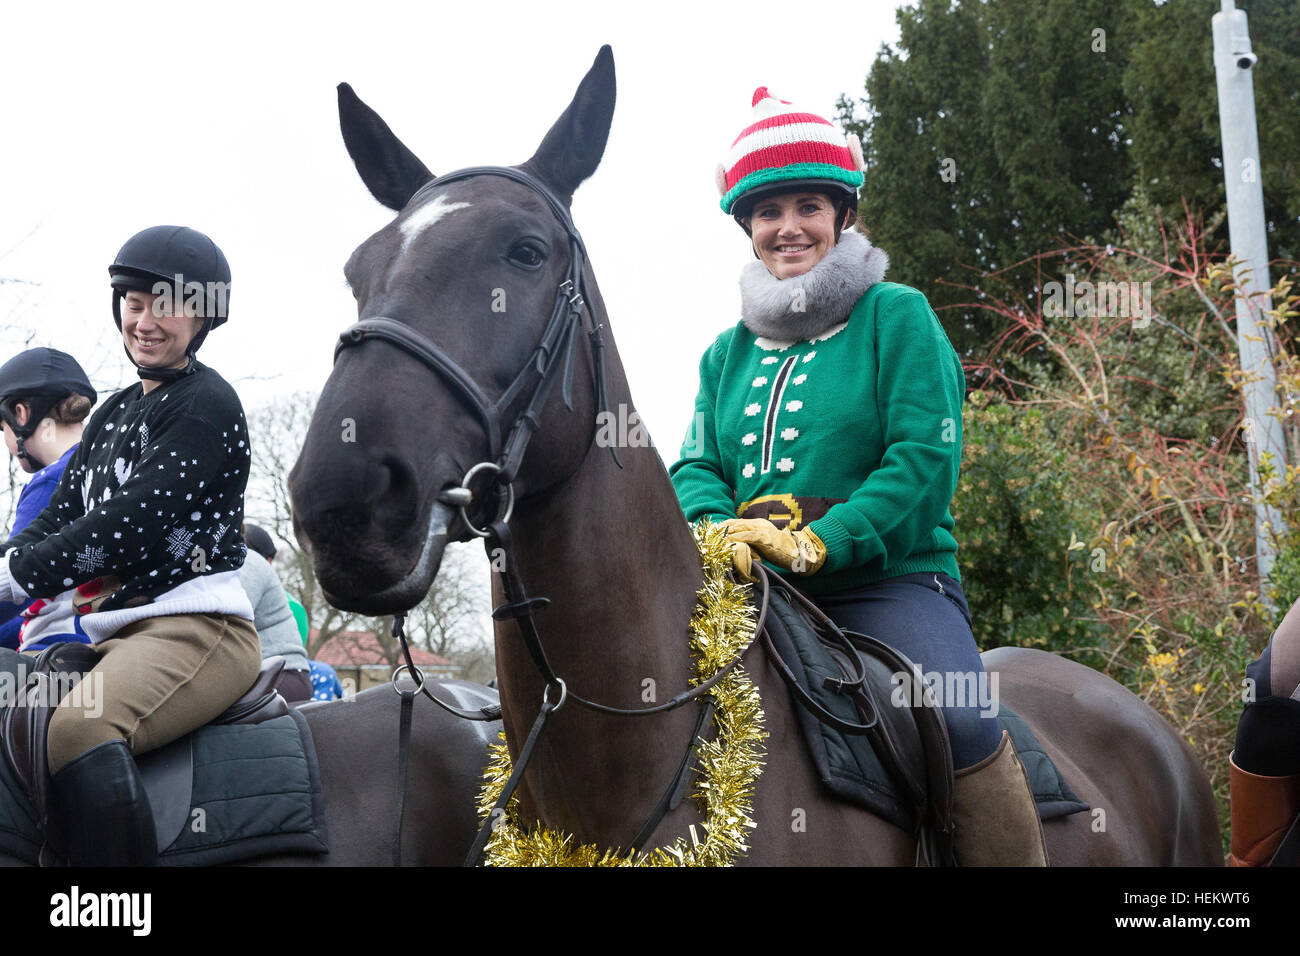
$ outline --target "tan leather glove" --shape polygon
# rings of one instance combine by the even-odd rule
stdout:
[[[793,532],[779,529],[767,519],[746,519],[734,518],[721,523],[729,542],[748,545],[764,559],[778,566],[802,575],[813,575],[824,565],[827,555],[825,545],[815,533],[805,528]]]
[[[737,578],[741,581],[753,584],[759,580],[752,572],[753,554],[749,545],[739,542],[729,542],[731,547],[734,571]],[[716,527],[724,527],[724,522],[715,520],[711,518],[703,518],[696,521],[697,525],[706,521],[710,522]]]
[[[753,557],[750,545],[740,542],[731,542],[733,563],[737,576],[742,580],[749,583],[757,583],[758,579],[752,572]]]

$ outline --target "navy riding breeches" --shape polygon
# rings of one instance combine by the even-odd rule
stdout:
[[[810,599],[840,627],[872,636],[906,655],[922,672],[939,699],[950,739],[955,770],[971,766],[993,753],[1002,738],[997,718],[996,676],[986,675],[972,634],[969,611],[959,583],[944,573],[925,572],[894,577],[857,589],[822,595],[810,595]]]

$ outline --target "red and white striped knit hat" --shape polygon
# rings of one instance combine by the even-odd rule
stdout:
[[[755,199],[758,195],[784,190],[785,184],[800,183],[836,187],[852,195],[864,182],[861,146],[855,135],[845,136],[828,120],[817,114],[799,110],[791,103],[773,96],[766,87],[759,87],[753,94],[754,119],[733,142],[725,163],[718,166],[717,179],[723,212],[730,213],[740,198]]]

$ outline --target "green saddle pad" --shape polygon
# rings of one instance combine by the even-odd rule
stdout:
[[[254,725],[205,726],[193,734],[193,781],[190,812],[178,836],[165,848],[160,848],[159,865],[190,866],[229,864],[271,854],[328,852],[319,768],[309,726],[304,716],[292,708],[289,713]],[[35,865],[42,840],[36,812],[5,760],[0,759],[0,851]]]

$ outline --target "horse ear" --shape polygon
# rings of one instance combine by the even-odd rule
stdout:
[[[609,45],[604,45],[600,49],[590,69],[579,86],[570,104],[543,139],[535,154],[524,164],[565,197],[570,198],[578,185],[594,172],[602,158],[612,120],[616,90],[612,51]]]
[[[400,141],[378,114],[358,98],[348,83],[340,83],[337,88],[341,131],[347,149],[365,185],[378,201],[392,210],[400,211],[420,187],[435,177],[424,164]]]

